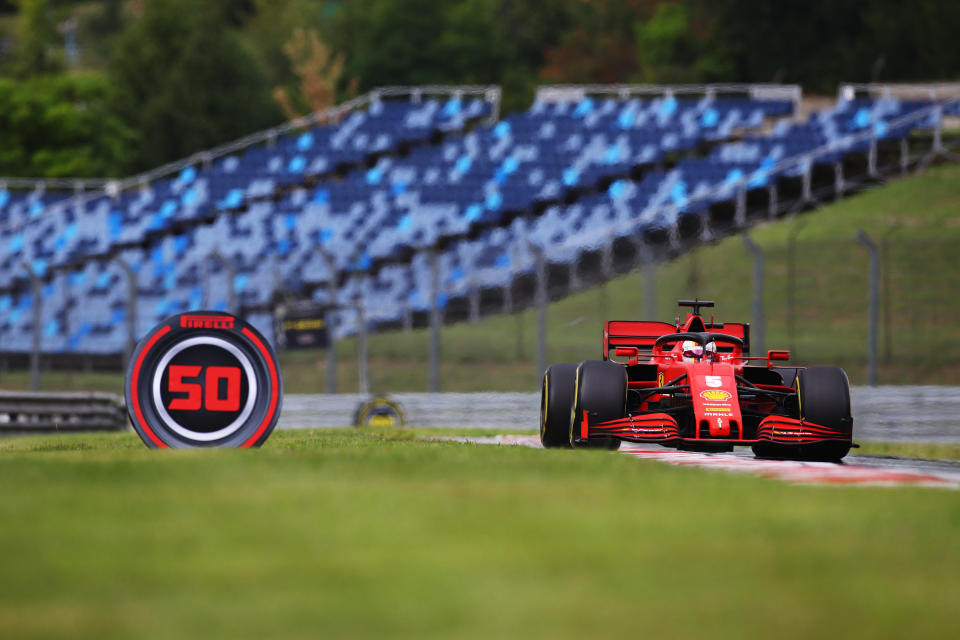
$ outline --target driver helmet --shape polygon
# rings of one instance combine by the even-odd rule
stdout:
[[[682,361],[686,363],[691,363],[700,361],[704,353],[704,346],[695,341],[687,340],[682,343],[681,349],[682,355]]]
[[[705,345],[704,350],[704,354],[707,361],[712,361],[717,359],[717,347],[715,341],[710,341]]]

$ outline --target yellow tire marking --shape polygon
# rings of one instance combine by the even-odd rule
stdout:
[[[569,435],[570,444],[573,445],[574,441],[574,425],[576,421],[576,417],[578,410],[579,388],[579,381],[581,366],[578,366],[576,371],[575,384],[575,394],[570,418]]]
[[[798,403],[799,415],[802,422],[803,419],[802,398],[800,390],[800,381],[799,372],[798,370],[796,380],[796,386],[798,398]]]
[[[541,435],[541,439],[544,437],[548,418],[549,398],[549,375],[545,372],[544,379],[544,391],[543,389],[544,396],[543,417],[541,421],[541,426],[540,431]]]

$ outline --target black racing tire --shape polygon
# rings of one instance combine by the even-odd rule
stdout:
[[[812,367],[798,371],[796,381],[799,402],[798,418],[844,432],[849,439],[798,445],[784,445],[773,443],[759,443],[753,446],[754,453],[759,457],[800,460],[839,462],[848,454],[852,444],[852,416],[848,378],[843,369],[836,367]]]
[[[569,448],[569,423],[574,396],[577,365],[564,363],[549,366],[544,375],[541,391],[540,432],[541,443],[546,448]]]
[[[584,361],[577,367],[576,386],[569,430],[569,444],[575,448],[596,448],[614,450],[619,449],[621,441],[616,438],[596,438],[587,442],[579,441],[579,432],[582,421],[583,412],[587,411],[588,419],[592,424],[626,417],[627,376],[625,366],[607,361]]]

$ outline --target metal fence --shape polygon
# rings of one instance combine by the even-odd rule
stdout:
[[[718,317],[730,320],[747,319],[752,323],[752,349],[755,354],[769,348],[790,348],[794,361],[803,364],[835,364],[846,367],[857,382],[890,384],[943,383],[960,374],[960,334],[956,333],[958,303],[952,292],[960,291],[960,270],[956,266],[960,237],[910,237],[896,221],[884,229],[880,220],[872,233],[804,237],[805,221],[802,217],[788,224],[786,238],[758,243],[746,242],[743,251],[731,257],[731,252],[708,248],[695,257],[684,257],[660,269],[658,300],[662,305],[671,305],[671,300],[695,295],[719,301]],[[660,315],[672,313],[671,306],[660,306]]]

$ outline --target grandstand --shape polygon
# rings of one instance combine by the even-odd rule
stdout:
[[[907,170],[929,155],[912,153],[910,139],[919,129],[933,131],[933,151],[939,151],[942,118],[958,112],[955,88],[844,85],[834,105],[801,118],[799,87],[778,85],[710,85],[702,86],[542,87],[526,112],[499,117],[499,90],[492,87],[384,88],[332,109],[93,192],[70,193],[0,181],[0,353],[25,354],[36,348],[53,356],[120,356],[155,323],[173,313],[201,307],[239,312],[275,342],[276,311],[293,301],[310,301],[328,309],[335,338],[356,333],[360,317],[366,330],[423,324],[436,306],[448,321],[526,306],[538,255],[545,257],[550,297],[560,297],[589,280],[601,279],[763,219],[814,206],[825,195],[838,198],[892,171]]]

